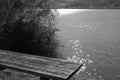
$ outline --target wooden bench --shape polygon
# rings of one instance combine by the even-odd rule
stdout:
[[[24,72],[27,73],[36,75],[49,78],[51,79],[60,80],[67,80],[71,78],[82,66],[82,64],[73,63],[66,60],[64,60],[52,58],[37,56],[26,54],[14,52],[2,50],[0,50],[0,67],[11,69]]]

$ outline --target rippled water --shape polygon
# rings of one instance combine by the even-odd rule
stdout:
[[[79,77],[91,79],[92,77],[92,80],[96,79],[103,80],[104,80],[102,76],[103,75],[97,74],[96,69],[97,68],[91,67],[93,68],[89,68],[89,65],[94,65],[94,60],[93,60],[89,57],[92,56],[91,54],[87,53],[87,54],[82,50],[84,50],[83,47],[85,45],[78,40],[69,40],[69,42],[67,43],[70,47],[68,48],[71,48],[72,56],[68,56],[67,59],[68,60],[72,62],[83,64],[84,64],[82,68],[79,70],[77,74],[78,78],[77,79],[81,78]]]
[[[62,39],[61,40],[65,45],[62,56],[63,55],[65,56],[67,60],[78,63],[83,63],[84,65],[73,78],[73,80],[120,80],[120,35],[120,13],[119,15],[120,11],[116,10],[103,10],[94,11],[93,9],[93,11],[81,13],[72,14],[67,16],[63,16],[59,18],[59,24],[61,31],[58,33]]]
[[[93,80],[120,80],[120,58],[119,60],[120,56],[120,47],[115,44],[116,43],[109,42],[93,43],[83,43],[79,41],[81,40],[69,40],[67,44],[65,44],[69,47],[66,47],[66,51],[70,53],[71,54],[67,56],[66,59],[73,62],[82,64],[83,62],[84,66],[78,71],[80,72],[78,72],[76,77],[78,77],[74,80],[80,80],[80,78],[89,78],[84,80],[90,80],[88,79]]]

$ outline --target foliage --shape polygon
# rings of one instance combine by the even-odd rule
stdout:
[[[118,0],[51,0],[52,2],[51,1],[52,5],[52,8],[72,8],[87,9],[120,9],[120,1]]]
[[[39,0],[39,3],[38,0],[2,0],[0,3],[3,4],[3,1],[6,6],[3,5],[2,7],[3,11],[2,9],[0,12],[1,13],[3,14],[1,16],[0,14],[0,18],[2,18],[1,22],[0,20],[0,48],[3,49],[19,52],[20,52],[37,55],[51,57],[57,57],[56,50],[59,46],[59,40],[57,40],[57,37],[55,33],[56,31],[60,31],[56,28],[55,29],[56,21],[55,23],[56,12],[57,11],[53,10],[47,8],[49,5],[46,7],[47,6],[42,6],[41,5],[41,1],[42,3],[42,5],[45,3],[46,4],[47,2],[43,2],[42,1],[48,1],[46,0]],[[4,15],[2,12],[6,13]],[[6,8],[3,9],[3,7],[4,7]],[[3,18],[4,18],[6,19],[3,20]]]

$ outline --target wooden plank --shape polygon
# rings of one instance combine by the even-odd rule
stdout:
[[[81,67],[83,65],[75,63],[74,63],[64,60],[52,58],[37,56],[26,54],[14,52],[2,50],[0,50],[0,66],[8,68],[13,69],[20,71],[25,72],[32,74],[34,74],[40,76],[46,77],[59,80],[64,80],[68,79],[74,75],[76,71],[78,71]]]

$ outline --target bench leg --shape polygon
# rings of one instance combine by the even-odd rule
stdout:
[[[44,77],[40,77],[40,80],[51,80],[48,78]]]

